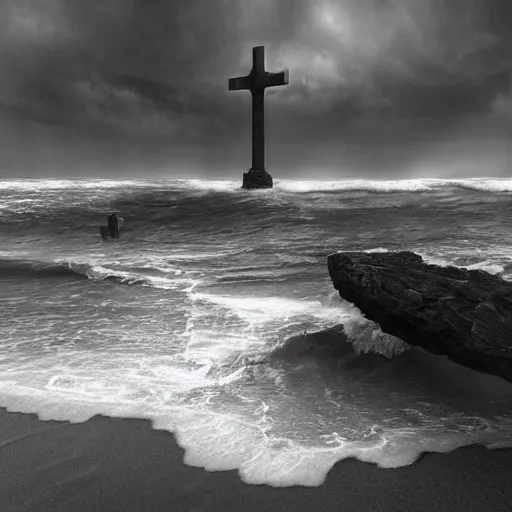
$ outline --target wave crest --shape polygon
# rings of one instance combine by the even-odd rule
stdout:
[[[390,359],[404,353],[412,347],[400,339],[389,334],[382,332],[378,326],[372,322],[366,323],[352,323],[347,326],[347,334],[350,342],[358,354],[376,353]]]
[[[323,193],[358,192],[390,193],[395,192],[428,192],[451,187],[487,192],[512,192],[512,178],[472,178],[448,179],[426,178],[415,178],[413,179],[376,180],[360,179],[309,181],[276,180],[276,189],[296,193]]]
[[[133,271],[109,268],[96,263],[64,260],[47,261],[4,258],[0,258],[0,275],[22,277],[36,276],[41,278],[64,277],[80,279],[89,279],[95,281],[114,281],[121,284],[149,286],[162,289],[171,290],[180,289],[184,291],[191,291],[201,281],[185,277],[181,278],[139,274]]]
[[[272,351],[271,358],[290,360],[302,357],[307,357],[337,359],[344,359],[353,355],[370,354],[375,354],[383,356],[389,359],[402,354],[411,349],[410,345],[395,337],[381,331],[379,327],[372,322],[350,321],[343,325],[339,325],[326,329],[313,332],[306,332],[289,337]]]

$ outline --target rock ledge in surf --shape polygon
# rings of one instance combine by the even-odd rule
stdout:
[[[328,255],[328,269],[335,288],[343,299],[353,303],[371,320],[379,324],[383,331],[399,338],[411,345],[419,346],[435,354],[446,355],[453,361],[470,368],[496,375],[512,382],[512,284],[498,277],[479,270],[470,270],[426,264],[419,255],[411,252],[379,253],[348,252]]]

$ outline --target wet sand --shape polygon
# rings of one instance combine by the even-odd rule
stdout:
[[[512,449],[490,450],[477,446],[462,448],[447,454],[427,454],[412,465],[396,469],[384,469],[352,459],[339,462],[329,474],[324,486],[313,488],[296,487],[284,488],[247,485],[241,481],[236,471],[212,473],[183,464],[183,452],[169,432],[153,430],[147,421],[96,417],[84,423],[42,422],[34,415],[10,413],[0,408],[0,512],[104,512],[117,511],[170,512],[187,511],[332,512],[440,511],[455,512],[512,512]]]

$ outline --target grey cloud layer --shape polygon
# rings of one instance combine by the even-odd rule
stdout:
[[[489,116],[502,116],[509,112],[512,59],[512,8],[507,0],[348,0],[344,2],[321,0],[215,0],[152,0],[6,0],[0,8],[0,104],[4,118],[3,129],[33,122],[51,131],[44,144],[70,144],[61,138],[62,130],[74,129],[78,139],[83,136],[88,151],[114,144],[137,147],[191,147],[210,164],[218,158],[219,150],[247,143],[249,103],[246,93],[227,93],[227,78],[249,71],[251,45],[266,44],[268,68],[290,66],[292,84],[269,95],[269,128],[280,133],[279,143],[270,146],[288,156],[275,158],[281,164],[306,138],[314,145],[308,155],[329,154],[329,160],[370,166],[371,160],[388,154],[391,165],[408,165],[417,153],[447,133],[457,133],[459,124],[478,126],[479,118],[485,130],[498,126]],[[25,143],[22,134],[16,140]]]

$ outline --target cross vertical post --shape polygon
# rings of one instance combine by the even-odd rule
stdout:
[[[270,188],[274,185],[272,178],[265,168],[265,143],[264,120],[264,93],[266,88],[275,86],[286,85],[289,83],[289,75],[287,70],[277,73],[269,73],[265,71],[264,50],[264,46],[253,47],[253,63],[251,73],[244,77],[233,78],[229,79],[229,90],[250,90],[252,95],[252,166],[249,173],[244,173],[243,188]]]
[[[252,169],[255,170],[265,171],[265,146],[264,123],[264,87],[254,87],[252,94]],[[253,49],[253,73],[265,73],[264,64],[264,47],[257,47]]]

